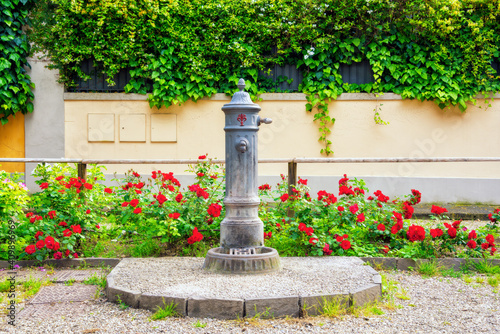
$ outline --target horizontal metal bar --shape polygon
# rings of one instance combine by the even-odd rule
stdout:
[[[393,158],[286,158],[264,159],[257,160],[260,163],[287,163],[291,162],[300,163],[392,163],[413,162],[417,163],[424,162],[500,162],[500,157],[447,157],[425,158],[415,158],[395,157]],[[94,164],[194,164],[208,160],[192,159],[116,159],[112,160],[98,159],[77,159],[55,158],[0,158],[0,162],[42,163],[71,163]],[[213,159],[209,161],[215,164],[225,164],[225,159]]]
[[[392,158],[297,158],[293,159],[294,162],[299,163],[389,163],[412,162],[500,162],[500,157],[447,157],[425,158],[415,158],[396,157]]]

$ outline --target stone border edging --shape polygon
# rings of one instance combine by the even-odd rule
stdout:
[[[371,265],[378,268],[387,269],[395,269],[399,270],[406,271],[417,266],[421,263],[430,262],[428,261],[436,260],[438,265],[443,267],[447,269],[453,269],[457,271],[469,262],[477,263],[485,260],[491,265],[496,266],[500,266],[500,259],[490,259],[472,258],[468,259],[462,258],[448,258],[426,259],[409,259],[405,258],[383,257],[361,257],[362,260]]]
[[[346,309],[352,306],[360,307],[380,299],[382,295],[381,276],[375,269],[368,267],[372,277],[372,282],[347,293],[327,295],[311,295],[303,296],[299,295],[278,297],[268,297],[244,299],[228,299],[206,298],[197,296],[187,297],[180,297],[142,293],[117,286],[115,279],[116,272],[112,272],[107,276],[106,295],[109,301],[114,302],[120,301],[134,308],[146,309],[154,312],[160,307],[173,303],[177,305],[176,310],[179,315],[200,318],[234,319],[246,317],[277,318],[289,316],[294,317],[302,317],[306,315],[319,315],[325,301],[339,301]]]
[[[22,267],[31,267],[37,265],[41,266],[46,265],[54,266],[55,268],[66,267],[78,267],[85,266],[94,267],[107,266],[114,267],[122,260],[117,258],[95,258],[91,257],[89,258],[63,259],[58,260],[54,259],[50,259],[41,261],[35,260],[27,260],[15,261],[15,265],[16,264]],[[7,261],[0,261],[0,268],[9,268],[11,264]]]

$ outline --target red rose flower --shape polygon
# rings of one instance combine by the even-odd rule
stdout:
[[[78,254],[76,253],[74,253],[73,256],[74,258],[78,258]]]
[[[497,250],[495,247],[492,247],[490,251],[491,256],[495,255],[494,254]]]
[[[413,196],[415,197],[412,200],[412,204],[414,205],[420,203],[421,199],[421,194],[418,190],[412,189],[411,191]]]
[[[346,186],[341,186],[339,189],[339,196],[344,195],[354,195],[354,191],[350,188]]]
[[[62,221],[57,225],[67,227],[68,226],[66,222]]]
[[[384,224],[383,223],[379,223],[377,226],[377,230],[381,231],[385,231],[386,228]]]
[[[353,215],[354,214],[359,210],[359,209],[357,204],[355,204],[351,206],[350,205],[349,209]]]
[[[487,242],[491,245],[494,245],[494,236],[490,234],[488,234],[485,238]]]
[[[178,219],[180,217],[180,213],[174,212],[176,213],[171,213],[170,212],[169,217],[173,219]]]
[[[142,208],[138,207],[136,208],[135,208],[133,212],[134,214],[138,214],[142,212]]]
[[[124,207],[126,207],[130,204],[127,202],[123,202],[121,206]]]
[[[288,201],[286,200],[290,197],[289,196],[286,192],[285,194],[283,194],[280,198],[282,202]]]
[[[383,249],[382,250],[383,253],[387,254],[389,251],[390,250],[388,245],[385,245]]]
[[[71,225],[71,230],[72,228],[73,232],[78,234],[82,232],[81,226],[79,225]]]
[[[61,175],[61,176],[56,177],[56,179],[54,180],[59,181],[63,179],[65,177]]]
[[[467,246],[472,249],[474,249],[478,246],[477,245],[475,240],[470,240],[467,242]]]
[[[486,243],[482,243],[481,246],[482,249],[485,250],[489,248],[490,245],[487,241]]]
[[[161,205],[167,200],[166,196],[162,195],[164,194],[159,193],[156,197],[157,202],[158,200],[159,205]]]
[[[338,206],[337,210],[340,212],[344,211],[345,210],[343,206]]]
[[[112,189],[110,188],[106,188],[105,187],[104,192],[109,194],[113,193]]]
[[[319,190],[317,194],[318,196],[318,200],[322,200],[324,196],[325,197],[326,197],[330,194],[324,190],[320,190],[320,192]]]
[[[219,217],[222,209],[222,206],[218,204],[214,203],[212,203],[207,210],[207,213],[212,216],[215,217]]]
[[[301,179],[299,176],[298,184],[300,184],[307,185],[308,181],[307,179]]]
[[[96,224],[96,228],[99,229],[100,229],[100,225],[98,224]]]
[[[323,254],[326,255],[330,255],[332,254],[332,250],[330,250],[329,245],[328,243],[325,243],[325,246],[323,248]]]
[[[193,232],[192,236],[188,238],[187,242],[189,243],[187,244],[193,244],[193,243],[201,241],[203,239],[203,235],[200,233],[199,233],[197,228],[195,227],[193,231]]]
[[[350,241],[346,240],[344,240],[340,243],[340,247],[345,250],[349,249],[351,246],[351,245]]]
[[[175,190],[174,186],[170,185],[167,186],[169,187],[167,187],[169,191],[174,192]]]
[[[88,183],[84,183],[84,187],[89,190],[90,190],[94,187],[92,185]]]
[[[313,236],[311,235],[315,232],[314,231],[313,227],[307,227],[304,231],[308,236]]]
[[[477,237],[476,231],[474,230],[473,230],[469,233],[468,238],[469,240],[476,239]]]
[[[49,211],[48,214],[49,218],[54,219],[56,215],[56,211],[52,210],[53,211]]]
[[[66,237],[70,237],[72,234],[72,232],[68,229],[67,229],[63,231],[63,236]]]
[[[86,211],[86,214],[90,214],[91,212],[90,208],[89,210],[88,208]]]
[[[60,248],[60,244],[57,242],[55,242],[53,249],[55,251],[59,250]]]
[[[437,206],[436,205],[432,205],[431,212],[432,213],[438,215],[438,216],[446,212],[448,212],[446,208]]]
[[[30,223],[34,223],[36,220],[36,216],[34,216],[30,218]]]
[[[450,237],[451,239],[452,237],[452,239],[456,237],[457,233],[457,230],[454,228],[452,227],[448,229],[447,232]]]
[[[403,209],[405,217],[405,219],[411,219],[412,216],[414,212],[414,208],[407,202],[404,202],[403,205]]]
[[[198,177],[203,177],[205,174],[201,172],[200,172],[198,173],[197,174]]]
[[[25,252],[30,255],[36,252],[36,248],[35,245],[30,245],[26,247]]]
[[[46,182],[44,182],[40,184],[40,188],[43,189],[44,189],[48,188],[49,184]]]
[[[135,207],[139,204],[139,200],[137,199],[132,199],[129,204],[131,205],[129,206]]]
[[[206,159],[206,155],[202,155],[198,157],[199,160],[203,160]]]
[[[35,234],[34,238],[38,240],[38,238],[44,234],[43,232],[39,231]]]
[[[264,239],[270,239],[272,236],[272,231],[271,231],[267,233],[265,231],[264,233]]]
[[[337,235],[336,236],[336,241],[340,243],[341,242],[343,241],[343,236]]]
[[[62,254],[61,252],[57,252],[55,253],[54,254],[54,259],[58,260],[62,258]]]
[[[411,225],[408,230],[407,232],[407,236],[408,238],[411,242],[418,241],[423,241],[425,238],[425,231],[423,227],[418,225]]]
[[[443,231],[441,229],[437,228],[438,229],[432,229],[431,228],[430,233],[432,237],[432,238],[436,238],[443,235]]]
[[[269,184],[264,184],[260,186],[257,188],[260,190],[270,190],[271,188]]]
[[[346,186],[349,180],[349,179],[346,175],[345,173],[344,176],[344,177],[339,180],[339,187],[342,186]]]
[[[320,240],[317,238],[310,238],[309,241],[310,244],[316,245],[316,243]]]
[[[28,212],[26,215],[27,219],[28,218],[34,215],[33,212]]]
[[[54,250],[55,245],[55,241],[53,237],[49,236],[48,235],[45,239],[46,246],[47,248],[52,250],[53,248]]]
[[[179,192],[175,198],[176,201],[180,203],[182,201],[183,195],[180,193]]]
[[[453,224],[452,222],[452,226],[456,229],[458,229],[462,220],[457,220],[459,221],[455,221]]]
[[[302,223],[299,223],[298,227],[299,231],[306,231],[304,230],[308,227],[307,226],[306,224],[301,222]]]
[[[361,222],[360,223],[365,221],[365,217],[363,213],[362,213],[358,215],[357,218],[357,222]]]

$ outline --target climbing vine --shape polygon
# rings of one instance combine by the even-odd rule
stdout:
[[[113,85],[113,76],[123,69],[129,69],[131,79],[125,88],[126,92],[147,94],[151,107],[167,106],[201,98],[219,92],[230,94],[235,91],[238,77],[247,79],[247,89],[254,97],[264,92],[275,91],[276,85],[261,73],[276,65],[292,64],[300,70],[303,77],[298,90],[308,95],[306,109],[314,113],[314,119],[319,123],[320,139],[325,145],[321,153],[331,154],[330,130],[335,120],[330,114],[327,104],[345,92],[397,93],[406,99],[433,100],[442,108],[457,105],[463,112],[479,93],[491,94],[500,90],[500,79],[492,65],[499,57],[500,35],[500,0],[272,0],[39,0],[33,14],[33,27],[31,34],[35,50],[46,53],[60,72],[60,80],[68,87],[74,85],[76,78],[89,79],[89,74],[82,71],[80,64],[88,58],[99,64],[109,83]],[[341,64],[352,64],[368,60],[374,73],[374,83],[357,84],[343,82],[339,69]]]
[[[19,112],[25,114],[33,111],[33,107],[32,100],[34,96],[31,89],[35,87],[26,71],[26,67],[29,66],[27,60],[30,50],[30,46],[22,28],[28,24],[28,15],[30,10],[34,4],[34,0],[2,0],[0,3],[0,37],[1,41],[0,46],[0,123],[3,125],[8,122],[8,117]]]

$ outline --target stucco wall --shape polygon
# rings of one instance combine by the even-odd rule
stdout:
[[[34,95],[34,112],[26,115],[25,120],[25,154],[26,158],[63,158],[65,141],[64,136],[64,98],[63,100],[64,88],[62,85],[57,83],[58,73],[57,71],[47,69],[48,61],[35,58],[29,60],[31,68],[28,72],[35,84]],[[32,170],[36,167],[36,164],[30,163],[26,163],[26,174],[25,178],[27,186],[31,190],[39,190],[38,186],[34,183],[34,179],[31,175]]]
[[[122,158],[157,159],[195,158],[207,152],[211,157],[224,158],[224,115],[220,108],[230,99],[219,93],[211,99],[160,109],[151,109],[143,96],[118,94],[80,94],[66,93],[64,105],[65,123],[65,158],[118,159]],[[495,99],[488,108],[482,99],[476,106],[470,105],[466,113],[462,113],[456,108],[441,110],[432,102],[401,100],[398,95],[388,94],[378,98],[370,94],[344,94],[337,100],[330,103],[331,114],[336,120],[329,137],[336,157],[500,157],[500,99]],[[373,187],[384,186],[394,189],[394,194],[404,194],[419,186],[429,188],[427,201],[478,201],[500,203],[500,163],[460,163],[342,164],[299,164],[298,175],[318,180],[312,182],[313,188],[322,188],[328,183],[334,186],[337,176],[344,174],[366,178]],[[258,103],[262,108],[260,115],[275,120],[272,125],[262,125],[259,134],[259,158],[321,157],[318,129],[311,113],[305,111],[305,96],[301,94],[264,94]],[[183,175],[187,166],[108,165],[108,173],[122,173],[131,167],[144,173],[157,169],[172,171]],[[287,171],[285,164],[260,164],[259,173],[265,180],[277,180],[276,176]],[[158,135],[158,128],[176,132],[173,142],[152,142]],[[379,105],[381,117],[390,125],[378,125],[373,121],[374,110]],[[174,114],[161,126],[151,115]],[[319,178],[313,176],[332,176]],[[172,133],[168,136],[172,140]]]

